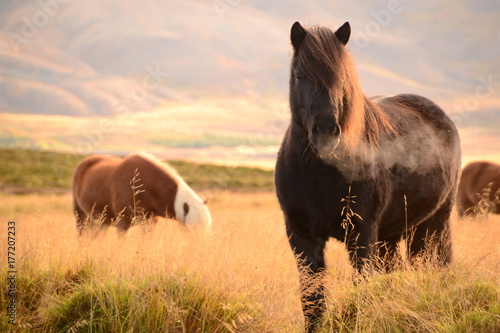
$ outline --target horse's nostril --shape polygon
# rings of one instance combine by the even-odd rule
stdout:
[[[319,135],[323,134],[332,135],[338,136],[340,133],[340,127],[337,125],[330,125],[326,126],[314,125],[312,129],[312,134],[315,135]]]
[[[337,125],[335,125],[332,133],[334,134],[332,135],[338,136],[340,133],[340,127]]]

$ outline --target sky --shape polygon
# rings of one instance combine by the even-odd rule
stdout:
[[[200,121],[191,127],[200,133],[227,132],[234,124],[235,112],[242,117],[241,133],[255,133],[257,124],[272,123],[277,112],[282,122],[287,111],[289,63],[292,53],[289,36],[293,22],[325,25],[333,30],[349,20],[353,32],[347,46],[354,58],[361,83],[366,95],[420,94],[435,101],[449,113],[458,126],[500,125],[500,2],[492,0],[423,0],[347,1],[181,0],[39,0],[3,1],[0,5],[0,114],[58,115],[81,118],[104,117],[112,118],[130,114],[161,113],[164,117],[175,114],[168,128],[179,128],[184,123],[205,119],[209,109],[220,124],[215,130],[213,121]],[[13,128],[6,128],[4,137],[15,135]]]
[[[175,0],[166,1],[150,0],[140,2],[128,0],[43,0],[38,2],[28,1],[8,1],[0,5],[0,26],[3,38],[0,43],[0,112],[62,114],[80,116],[110,114],[118,96],[126,94],[152,74],[155,84],[137,109],[147,110],[167,100],[189,101],[201,98],[236,96],[255,98],[259,96],[286,97],[288,70],[290,57],[289,28],[295,20],[305,24],[320,24],[335,29],[347,20],[351,23],[353,33],[348,46],[355,59],[366,95],[392,94],[411,92],[426,95],[450,108],[475,93],[475,89],[486,81],[497,89],[500,81],[500,7],[499,1],[415,1],[405,0],[340,2],[325,1]],[[498,101],[491,93],[481,99],[477,109],[493,109]]]

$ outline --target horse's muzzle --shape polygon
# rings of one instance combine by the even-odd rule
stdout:
[[[340,141],[341,130],[339,125],[334,123],[329,124],[313,125],[309,133],[309,139],[312,145],[319,156],[325,156],[331,154],[335,149],[338,145]]]

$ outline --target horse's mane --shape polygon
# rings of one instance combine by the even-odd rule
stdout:
[[[317,86],[324,87],[328,92],[332,101],[336,102],[339,108],[339,123],[342,129],[343,142],[349,151],[354,151],[364,136],[365,141],[374,146],[378,146],[382,133],[392,133],[393,129],[387,115],[375,104],[363,94],[355,69],[354,63],[349,53],[344,46],[331,30],[325,27],[317,26],[311,26],[306,29],[307,33],[297,53],[298,63],[303,70],[305,75],[315,82]]]
[[[155,165],[161,170],[162,170],[167,174],[172,177],[173,180],[179,184],[181,183],[185,183],[185,182],[176,169],[175,169],[166,162],[160,160],[160,159],[153,155],[145,152],[137,152],[130,155],[128,156],[134,156],[139,157],[150,162],[151,163]]]
[[[192,196],[198,198],[200,202],[202,201],[199,197],[193,190],[186,182],[176,169],[175,169],[170,165],[166,162],[161,160],[155,156],[148,153],[142,152],[137,152],[128,156],[134,156],[139,157],[146,160],[155,165],[161,170],[167,174],[176,182],[178,186],[184,188],[184,190],[189,192]]]

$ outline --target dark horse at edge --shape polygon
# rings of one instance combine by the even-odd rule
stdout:
[[[322,26],[302,27],[297,21],[290,30],[293,52],[289,85],[290,93],[291,122],[284,137],[278,156],[275,172],[275,181],[277,196],[284,215],[289,243],[296,256],[301,278],[302,306],[306,321],[306,330],[314,331],[324,310],[324,292],[319,273],[325,269],[324,247],[330,237],[345,242],[352,265],[361,273],[369,273],[374,267],[375,259],[384,261],[381,268],[389,271],[399,254],[397,244],[402,239],[406,240],[409,260],[413,261],[428,248],[432,248],[432,257],[441,265],[449,264],[452,257],[449,218],[455,199],[461,157],[458,133],[453,123],[435,103],[420,96],[405,94],[382,98],[367,98],[362,92],[351,56],[345,46],[350,38],[350,26],[348,21],[335,32]],[[311,276],[317,281],[311,285]]]
[[[457,208],[459,216],[477,217],[489,213],[500,214],[500,165],[496,163],[487,161],[474,161],[463,167],[458,187],[457,200]]]

